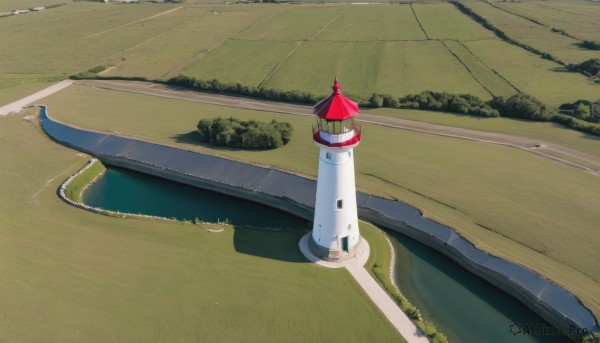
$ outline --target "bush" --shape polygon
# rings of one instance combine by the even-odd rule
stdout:
[[[588,76],[600,76],[600,58],[594,58],[583,62],[579,64],[569,64],[567,67],[569,70],[582,72]]]
[[[260,122],[252,120],[244,121],[234,118],[225,119],[218,117],[211,119],[204,119],[200,120],[197,126],[199,140],[208,143],[219,146],[226,146],[240,148],[267,149],[272,149],[280,147],[286,144],[290,141],[293,132],[293,128],[288,122],[280,122],[273,120],[270,122]]]
[[[582,43],[578,44],[583,48],[585,48],[591,50],[600,50],[600,42],[588,41],[587,40]]]
[[[524,93],[518,93],[505,100],[501,97],[496,97],[488,103],[499,112],[502,116],[544,121],[546,120],[550,120],[552,116],[543,103],[531,95]]]

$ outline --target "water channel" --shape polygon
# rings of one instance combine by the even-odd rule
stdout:
[[[565,336],[512,334],[509,329],[510,324],[549,326],[541,318],[507,294],[467,271],[436,251],[402,235],[391,232],[390,236],[396,255],[396,281],[407,298],[420,309],[425,319],[433,321],[448,337],[450,342],[570,342]],[[227,220],[233,224],[267,227],[284,227],[302,229],[307,227],[306,221],[291,215],[257,204],[220,194],[195,188],[123,169],[109,167],[104,175],[85,192],[83,200],[86,204],[120,212],[137,213],[191,220],[195,218],[212,222]]]

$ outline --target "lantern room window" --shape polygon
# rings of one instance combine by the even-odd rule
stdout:
[[[329,120],[322,118],[318,118],[317,121],[318,127],[320,131],[331,134],[341,134],[350,132],[354,130],[354,118],[349,118],[342,121],[336,120]]]

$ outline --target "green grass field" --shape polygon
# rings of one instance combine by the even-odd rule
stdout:
[[[561,72],[561,66],[514,46],[507,46],[492,33],[447,3],[355,5],[349,4],[256,4],[152,4],[124,5],[69,1],[65,6],[38,13],[2,18],[0,22],[0,62],[0,102],[10,101],[13,94],[20,94],[19,85],[2,88],[17,76],[27,80],[33,75],[54,78],[64,77],[100,65],[110,66],[103,75],[167,79],[181,73],[193,77],[324,94],[321,85],[336,76],[345,84],[346,92],[367,100],[374,92],[401,96],[427,90],[471,94],[488,99],[493,95],[510,95],[514,90],[511,86],[532,94],[553,106],[583,98],[594,100],[598,97],[598,85],[581,74]],[[515,38],[533,46],[543,43],[543,50],[567,54],[574,62],[599,53],[580,49],[565,40],[573,40],[522,18],[485,4],[469,2],[469,6],[483,11],[514,32]],[[528,1],[521,5],[500,5],[526,11],[541,7],[540,14],[562,12],[583,18],[576,25],[578,32],[595,31],[594,16],[584,11],[588,6],[573,4],[573,11],[560,1]],[[554,13],[545,18],[548,26],[560,26],[563,22]]]
[[[590,29],[599,27],[597,19],[600,15],[600,6],[590,1],[543,1],[535,0],[533,1],[509,2],[496,2],[495,5],[516,14],[531,18],[536,20],[547,26],[564,30],[579,40],[583,40],[600,41],[600,30]]]
[[[494,34],[490,31],[484,29],[478,24],[466,17],[452,5],[447,3],[439,3],[437,4],[416,4],[412,5],[416,14],[427,35],[430,39],[456,40],[465,41],[486,39],[495,38]]]
[[[471,74],[491,95],[498,96],[508,97],[516,93],[517,91],[509,82],[487,66],[467,49],[464,44],[458,41],[444,41],[444,45],[462,62]]]
[[[547,104],[556,107],[563,103],[573,101],[570,99],[596,99],[600,95],[598,84],[580,74],[561,71],[558,64],[541,58],[513,45],[495,39],[493,40],[474,41],[464,42],[465,46],[487,65],[508,80],[518,89],[533,95]]]
[[[427,38],[419,27],[413,14],[409,6],[405,5],[388,6],[372,5],[355,5],[348,7],[341,17],[334,21],[324,30],[320,34],[317,39],[329,41],[385,41],[408,40],[423,40]]]
[[[600,272],[597,255],[598,237],[594,234],[600,215],[595,204],[599,203],[600,185],[595,177],[543,158],[514,149],[364,124],[364,141],[356,151],[357,186],[363,191],[404,200],[422,209],[427,216],[452,226],[483,249],[530,267],[563,285],[579,296],[591,309],[600,314],[600,296],[597,291]],[[82,127],[114,131],[158,142],[297,172],[314,177],[317,165],[316,150],[310,139],[311,118],[236,109],[99,90],[75,85],[46,99],[51,115],[58,119]],[[284,148],[268,151],[242,151],[201,146],[188,134],[202,117],[213,117],[218,115],[267,120],[276,118],[291,122],[295,128],[295,136]]]
[[[234,40],[229,40],[213,53],[198,61],[186,71],[191,75],[197,75],[206,80],[218,79],[224,82],[240,82],[245,85],[254,86],[259,86],[277,66],[281,60],[291,53],[298,43],[289,42],[254,41]],[[246,54],[238,54],[237,51],[244,51]],[[270,53],[264,54],[265,50]]]
[[[520,42],[552,55],[567,63],[579,63],[592,58],[600,58],[600,51],[596,51],[579,48],[576,44],[582,42],[578,40],[550,30],[556,21],[549,21],[550,27],[543,26],[521,17],[491,6],[485,2],[467,3],[467,5],[471,8],[478,14],[485,18],[492,24],[506,33],[512,38]],[[594,25],[585,25],[589,28],[595,28],[598,32],[598,24]],[[547,10],[538,8],[533,12],[546,12]],[[587,14],[586,16],[577,16],[580,18],[592,18]],[[559,21],[556,25],[560,25]]]
[[[382,59],[382,63],[375,91],[381,94],[417,94],[423,91],[432,91],[456,93],[469,93],[485,99],[491,98],[490,93],[475,80],[469,72],[450,52],[441,41],[426,41],[424,42],[394,42],[386,43]]]
[[[336,341],[360,342],[371,341],[396,342],[402,339],[346,271],[321,268],[305,262],[297,246],[302,231],[277,232],[225,227],[223,232],[213,234],[196,225],[151,220],[111,218],[70,207],[56,196],[56,190],[62,181],[85,164],[88,158],[48,140],[36,120],[22,120],[23,116],[37,113],[37,109],[28,109],[24,113],[0,118],[0,133],[4,142],[0,148],[0,195],[7,200],[0,203],[0,273],[3,277],[0,286],[0,306],[3,310],[0,325],[0,341],[57,341],[64,342],[87,341],[212,341],[277,342]],[[352,313],[353,321],[332,321],[341,313]]]

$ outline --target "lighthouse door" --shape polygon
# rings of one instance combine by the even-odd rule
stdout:
[[[348,236],[346,236],[342,238],[342,247],[343,251],[347,252],[349,251],[348,240]]]

